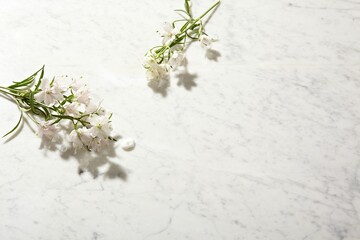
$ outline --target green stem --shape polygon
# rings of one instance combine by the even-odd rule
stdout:
[[[192,18],[190,19],[185,23],[181,29],[179,34],[177,34],[175,39],[174,40],[174,41],[169,44],[169,47],[172,47],[178,44],[185,38],[186,38],[187,32],[188,30],[192,28],[205,16],[211,11],[215,8],[220,4],[221,0],[220,0],[214,4],[205,12],[199,17],[195,19]],[[162,47],[156,50],[155,52],[157,55],[157,57],[159,57],[163,55],[166,51],[169,48],[166,46],[162,46]],[[185,45],[186,42],[182,43],[180,43]],[[202,26],[200,26],[200,29],[202,29]]]
[[[20,96],[16,94],[11,92],[7,92],[10,90],[4,91],[6,90],[2,90],[7,88],[0,87],[0,92],[4,94],[10,95],[15,97],[19,97]]]
[[[205,12],[199,17],[196,19],[195,20],[189,27],[185,28],[186,29],[182,31],[181,34],[192,28],[193,26],[205,16],[212,10],[220,4],[221,0],[220,0],[214,4]]]
[[[185,21],[189,21],[186,19],[178,19],[180,20],[176,20],[172,22],[173,27],[175,23],[178,22]]]
[[[39,125],[40,123],[39,122],[35,120],[36,119],[32,117],[30,113],[26,112],[25,112],[30,119],[36,124]]]
[[[221,0],[220,0],[217,2],[211,7],[203,14],[198,18],[200,20],[201,19],[209,13],[209,12],[220,4]]]
[[[80,119],[83,117],[77,118],[67,115],[60,115],[52,114],[53,117],[56,117],[62,119],[67,119],[73,121],[75,120],[79,122],[84,126],[85,126],[87,122],[86,122]]]

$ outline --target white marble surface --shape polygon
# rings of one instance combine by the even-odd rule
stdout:
[[[159,41],[156,31],[165,20],[172,20],[176,15],[172,10],[182,6],[182,1],[153,0],[147,1],[90,0],[86,1],[0,0],[0,83],[5,86],[13,80],[20,80],[45,64],[47,76],[64,74],[85,76],[96,97],[104,100],[103,105],[114,111],[114,132],[136,139],[137,146],[134,151],[126,152],[117,147],[115,156],[108,157],[111,163],[99,166],[99,176],[93,179],[90,173],[77,174],[78,162],[73,157],[66,158],[59,153],[39,149],[40,141],[25,125],[20,134],[8,142],[2,141],[0,148],[0,240],[70,239],[74,240],[97,239],[196,239],[217,240],[221,239],[322,240],[360,240],[360,9],[360,0],[275,0],[255,0],[249,1],[225,0],[207,26],[207,33],[218,36],[220,40],[213,48],[221,54],[217,62],[206,59],[204,51],[197,43],[188,48],[189,72],[195,80],[182,82],[174,75],[165,97],[147,87],[141,63],[144,52]],[[16,122],[18,116],[16,108],[4,99],[0,99],[0,129],[3,134]],[[194,1],[195,12],[200,13],[213,1]]]

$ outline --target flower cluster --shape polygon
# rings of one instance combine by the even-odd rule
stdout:
[[[176,70],[175,69],[183,64],[185,60],[185,53],[184,53],[186,44],[190,41],[200,41],[201,45],[206,48],[210,48],[211,45],[215,40],[207,35],[204,31],[202,19],[205,16],[220,4],[220,0],[212,6],[204,13],[200,17],[196,18],[193,17],[191,8],[192,4],[190,0],[185,0],[185,10],[174,10],[186,15],[180,15],[184,18],[171,22],[173,23],[165,22],[162,31],[158,31],[162,39],[162,45],[153,47],[145,54],[143,66],[146,70],[146,77],[150,83],[155,83],[160,86],[169,79],[169,73],[170,69]],[[183,23],[179,29],[178,23]]]
[[[62,143],[64,139],[76,150],[84,148],[90,151],[100,152],[103,149],[112,141],[116,141],[111,135],[112,128],[111,123],[112,114],[107,111],[99,104],[95,104],[91,98],[89,90],[87,86],[82,78],[75,79],[67,76],[63,76],[55,77],[51,80],[44,78],[44,67],[28,78],[20,82],[16,82],[12,85],[7,87],[0,87],[0,92],[12,98],[17,104],[21,111],[21,115],[18,123],[7,135],[16,130],[23,118],[25,113],[38,127],[38,134],[42,139],[55,144]]]

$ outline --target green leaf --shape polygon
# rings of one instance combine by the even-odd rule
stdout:
[[[189,20],[188,22],[184,24],[180,30],[181,32],[186,29],[186,27],[190,24]]]
[[[21,110],[21,114],[19,120],[16,125],[13,129],[3,136],[1,137],[3,138],[14,132],[19,126],[23,117],[23,113]]]
[[[43,77],[44,69],[44,65],[43,67],[27,78],[21,81],[17,82],[16,81],[12,82],[15,83],[11,85],[7,88],[14,89],[21,87],[26,87],[31,85],[34,81],[37,74],[41,71]]]
[[[190,10],[190,6],[188,0],[185,0],[185,9],[188,15],[190,16],[191,15]]]
[[[198,24],[193,25],[190,29],[193,30],[201,25],[200,23]]]
[[[43,114],[44,116],[45,117],[46,117],[46,113],[45,112],[41,110],[42,109],[38,107],[34,108],[36,109],[38,115]]]
[[[180,9],[177,9],[173,11],[185,13],[186,15],[190,17],[188,13],[184,10]]]
[[[37,92],[38,92],[38,90],[40,86],[42,81],[41,80],[40,78],[39,80],[35,87],[34,91]]]
[[[185,38],[185,34],[180,37],[175,39],[169,46],[170,48],[178,44]]]
[[[58,123],[63,119],[59,118],[50,125],[54,125]]]
[[[39,80],[42,80],[44,76],[44,71],[45,65],[42,66],[44,67],[42,67],[40,76]]]
[[[50,86],[52,86],[55,80],[55,78],[54,76],[51,82],[50,81]]]
[[[51,118],[51,114],[50,113],[47,109],[46,107],[42,107],[43,111],[44,111],[45,119],[46,121],[50,119]]]
[[[34,107],[34,92],[30,92],[29,94],[30,96],[29,97],[30,105],[32,112],[36,114],[36,111]]]
[[[41,73],[38,81],[35,87],[34,93],[35,92],[37,92],[41,84],[42,80],[44,76],[44,69],[45,65],[44,64],[41,70]]]
[[[34,80],[34,76],[31,76],[26,79],[20,82],[13,82],[15,83],[11,85],[7,88],[15,89],[16,88],[28,86],[28,85],[32,84]]]
[[[193,40],[198,40],[199,38],[198,37],[194,37],[192,36],[188,33],[186,33],[187,37],[188,37]]]

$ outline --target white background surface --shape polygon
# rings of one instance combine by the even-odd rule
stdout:
[[[360,132],[360,1],[335,0],[269,1],[261,0],[247,1],[225,0],[206,27],[207,33],[220,39],[213,48],[221,54],[217,62],[208,60],[198,43],[191,44],[188,53],[190,79],[182,81],[174,74],[166,94],[156,93],[147,86],[142,64],[143,53],[161,41],[156,33],[164,21],[174,20],[176,15],[172,10],[182,7],[182,1],[167,1],[163,0],[143,1],[94,0],[84,1],[0,0],[0,84],[5,85],[28,76],[45,64],[47,77],[65,74],[85,77],[96,99],[103,100],[103,105],[114,112],[114,132],[137,140],[137,148],[131,152],[124,152],[118,145],[115,156],[109,156],[110,163],[98,167],[98,177],[94,179],[90,173],[77,174],[78,161],[72,157],[40,148],[40,139],[25,125],[20,134],[10,141],[3,140],[0,147],[0,240],[63,239],[197,239],[232,239],[311,240],[360,239],[360,146],[359,142]],[[3,134],[16,123],[18,116],[16,107],[4,99],[0,99],[0,129]],[[214,2],[194,0],[194,12],[200,14]]]

